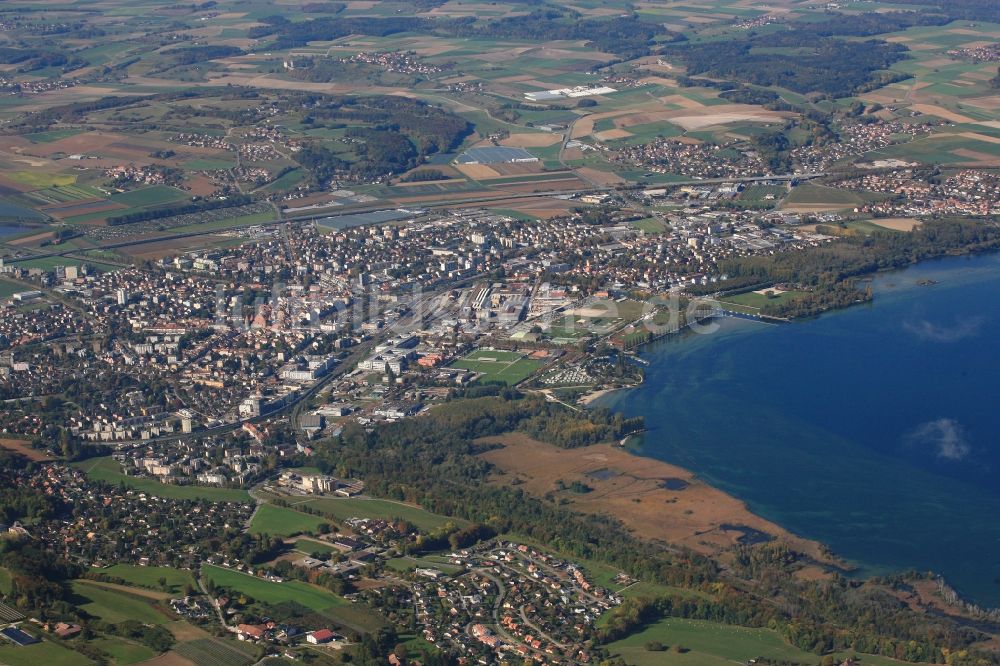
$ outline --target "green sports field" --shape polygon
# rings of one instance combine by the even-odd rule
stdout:
[[[267,504],[263,504],[259,507],[250,525],[250,532],[254,534],[268,534],[274,536],[289,536],[306,532],[314,532],[320,525],[329,522],[320,517],[313,516],[290,509]]]
[[[522,354],[515,352],[483,350],[477,350],[451,363],[451,367],[467,369],[479,373],[483,373],[482,381],[497,381],[510,385],[514,385],[524,380],[535,372],[542,366],[541,362],[526,358]]]
[[[218,586],[245,594],[257,601],[270,604],[278,604],[288,601],[292,601],[317,611],[346,604],[346,600],[322,589],[299,581],[289,581],[278,583],[269,581],[228,569],[212,566],[204,566],[203,575],[214,582]]]

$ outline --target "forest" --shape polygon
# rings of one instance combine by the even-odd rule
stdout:
[[[942,14],[946,15],[952,20],[962,20],[1000,22],[1000,5],[994,0],[884,0],[888,3],[911,6],[930,7]]]
[[[307,123],[316,127],[349,127],[344,137],[352,143],[359,159],[351,164],[322,145],[307,146],[296,154],[296,161],[313,172],[316,183],[328,182],[336,173],[349,173],[354,178],[372,179],[410,169],[432,154],[453,149],[472,131],[471,125],[464,119],[443,109],[418,100],[393,96],[337,97],[318,95],[300,94],[292,97],[288,103],[307,108],[309,112]]]
[[[527,15],[486,22],[477,22],[472,19],[462,19],[445,23],[439,26],[437,32],[460,37],[521,40],[521,41],[586,40],[588,47],[629,59],[649,54],[655,38],[665,42],[685,40],[683,35],[669,31],[661,24],[642,21],[635,13],[607,19],[583,19],[552,7],[533,11]]]
[[[307,21],[293,22],[281,16],[273,16],[262,19],[264,25],[249,29],[248,36],[256,39],[273,36],[275,41],[269,47],[276,50],[300,47],[311,41],[327,41],[353,34],[380,36],[409,32],[455,37],[501,39],[524,41],[585,40],[590,47],[628,59],[648,54],[655,41],[679,41],[684,39],[683,35],[669,31],[661,24],[644,21],[633,14],[606,19],[587,19],[563,10],[547,7],[525,15],[480,22],[475,17],[456,19],[429,19],[405,16],[384,18],[370,17],[344,18],[323,17]]]
[[[878,41],[853,42],[827,37],[820,37],[810,32],[794,32],[788,31],[731,41],[681,45],[669,47],[664,51],[683,60],[690,75],[701,75],[728,79],[754,85],[783,87],[798,93],[821,93],[835,97],[849,96],[860,91],[870,90],[908,77],[904,74],[882,71],[907,56],[905,46]],[[797,49],[802,51],[794,54],[773,52],[772,49]]]
[[[293,22],[280,15],[273,15],[260,20],[264,25],[251,28],[248,32],[248,36],[253,39],[273,36],[275,41],[268,47],[274,50],[282,50],[301,47],[312,41],[329,41],[353,34],[376,36],[382,37],[402,32],[415,32],[424,31],[433,23],[426,19],[411,17],[366,17],[344,18],[324,17],[306,21]]]

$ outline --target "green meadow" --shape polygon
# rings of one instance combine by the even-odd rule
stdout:
[[[202,571],[203,575],[220,587],[245,594],[257,601],[269,604],[277,604],[292,601],[314,610],[319,611],[346,604],[346,600],[329,592],[300,581],[272,582],[247,574],[214,566],[205,566]]]
[[[269,504],[263,504],[258,508],[250,525],[250,532],[254,534],[268,534],[272,536],[289,536],[302,533],[315,531],[319,526],[328,522],[320,517],[313,516],[290,509]]]

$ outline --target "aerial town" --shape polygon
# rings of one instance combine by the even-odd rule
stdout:
[[[995,379],[1000,370],[1000,17],[996,0],[695,0],[681,2],[213,0],[192,2],[22,0],[0,4],[0,666],[1000,666],[1000,502]]]

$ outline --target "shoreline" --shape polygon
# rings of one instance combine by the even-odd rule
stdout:
[[[578,403],[581,407],[590,408],[593,403],[608,395],[621,391],[629,390],[641,386],[641,383],[635,385],[618,387],[598,389],[585,394],[578,399]]]
[[[966,283],[979,284],[979,273],[972,273],[965,277],[966,263],[962,261],[999,255],[995,250],[980,252],[966,252],[933,257],[898,268],[877,271],[868,275],[869,280],[877,280],[882,287],[879,291],[889,308],[900,296],[909,299],[922,292],[923,288],[945,282],[952,287]],[[968,575],[964,578],[951,567],[943,565],[932,569],[936,578],[947,591],[942,593],[939,602],[943,608],[950,608],[957,614],[989,619],[995,623],[1000,616],[1000,606],[980,599],[979,594],[987,594],[988,590],[971,586]],[[878,564],[879,560],[871,565],[876,571],[870,571],[865,559],[854,559],[851,567],[859,580],[885,575],[905,575],[912,565],[900,565],[898,560],[893,564]],[[631,401],[632,397],[628,399],[614,398],[603,405],[620,414]],[[662,460],[647,453],[625,448],[629,453],[651,464]],[[587,404],[594,407],[600,399],[614,391],[594,391]],[[833,551],[834,545],[829,542],[809,539],[821,544],[834,559],[842,559]],[[653,417],[655,427],[656,402],[652,402],[639,412]],[[950,585],[951,575],[955,575],[961,593]],[[975,268],[995,267],[995,263],[991,261],[984,265],[976,263]],[[850,306],[822,312],[819,316],[846,309]],[[960,270],[953,279],[951,272],[953,268]],[[861,313],[865,318],[872,317],[871,313]],[[887,570],[883,574],[878,569]],[[906,517],[910,514],[899,514]]]
[[[567,484],[577,481],[592,489],[584,494],[559,490],[560,498],[576,511],[614,517],[638,537],[670,546],[682,546],[709,557],[723,557],[737,544],[778,540],[804,555],[802,574],[811,577],[827,577],[832,569],[844,574],[854,569],[849,563],[833,555],[825,544],[802,537],[751,511],[745,502],[703,481],[692,471],[666,462],[638,455],[616,443],[599,444],[572,449],[565,449],[533,439],[520,432],[481,438],[476,442],[502,445],[480,455],[503,472],[490,482],[509,484],[513,481],[533,496],[544,497],[560,480]]]

